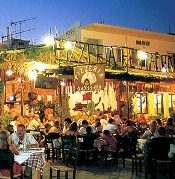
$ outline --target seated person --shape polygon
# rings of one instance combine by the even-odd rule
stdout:
[[[165,127],[168,133],[170,134],[174,134],[175,132],[174,123],[174,119],[172,118],[168,118],[167,123],[166,121]]]
[[[13,144],[18,147],[22,144],[26,144],[26,145],[31,147],[29,148],[35,148],[39,147],[38,143],[35,139],[32,134],[28,133],[26,133],[26,130],[25,125],[21,124],[20,123],[17,127],[17,132],[12,133],[10,136],[11,145],[12,144]],[[31,167],[27,166],[25,168],[24,175],[29,176],[31,175],[32,169]]]
[[[109,130],[104,130],[102,138],[103,139],[106,141],[108,146],[109,146],[108,149],[116,151],[117,149],[117,145],[118,143],[114,136],[110,134]]]
[[[35,139],[32,134],[28,133],[26,133],[26,129],[24,125],[23,124],[19,124],[17,127],[17,132],[15,132],[10,135],[11,143],[15,145],[15,146],[19,146],[22,142],[23,145],[24,141],[27,145],[30,145],[30,147],[39,147],[38,143]]]
[[[77,136],[81,134],[77,131],[78,129],[78,127],[77,122],[72,122],[68,128],[68,129],[65,133],[65,135],[69,135],[77,137]]]
[[[59,125],[59,121],[54,121],[54,125],[50,128],[49,133],[57,133],[61,134],[62,132],[62,131]]]
[[[40,135],[38,142],[42,148],[43,147],[45,146],[45,136],[48,135],[51,127],[51,124],[50,123],[46,123],[44,127],[45,127],[43,133],[43,135]]]
[[[92,130],[91,126],[87,126],[86,129],[86,134],[83,135],[83,142],[80,142],[80,148],[84,150],[87,149],[92,149],[93,148],[94,140],[98,138],[98,136],[94,133],[91,132]]]
[[[115,120],[111,118],[110,118],[108,122],[109,123],[103,126],[103,131],[106,130],[107,130],[111,133],[119,134],[120,132],[120,131],[117,125]]]
[[[158,136],[155,138],[151,139],[150,143],[148,143],[148,146],[151,150],[151,156],[154,158],[163,160],[167,160],[169,159],[168,157],[168,153],[170,149],[170,144],[172,139],[167,136],[167,132],[165,128],[164,127],[160,127],[158,130]]]
[[[86,131],[86,127],[90,125],[89,124],[87,120],[83,120],[82,123],[82,128],[81,126],[79,131],[80,135],[83,135],[87,133]],[[95,126],[90,126],[92,130],[90,131],[93,133],[97,132],[96,131]]]
[[[139,118],[137,119],[139,123],[147,123],[147,120],[144,114],[140,114]]]
[[[122,135],[123,133],[123,135],[133,132],[137,132],[138,130],[137,129],[130,120],[127,120],[123,123],[125,123],[123,127]]]
[[[39,118],[39,115],[35,114],[34,114],[33,118],[29,123],[27,127],[27,130],[38,131],[39,131],[40,126],[42,126]]]
[[[18,155],[19,155],[19,150],[14,144],[10,144],[10,140],[9,139],[10,134],[7,130],[3,129],[1,130],[0,131],[0,149],[9,149],[13,154]],[[13,173],[16,174],[23,174],[23,170],[22,165],[21,165],[15,161],[13,164]],[[10,170],[6,169],[0,169],[0,173],[5,176],[10,176]]]
[[[141,135],[141,139],[146,139],[148,141],[155,137],[157,137],[158,133],[157,122],[156,121],[152,121],[152,123],[150,125],[150,129],[146,130],[142,136]]]
[[[103,128],[103,127],[99,121],[98,122],[97,121],[95,125],[96,131],[95,135],[96,133],[99,138],[101,136],[103,131],[102,132]]]

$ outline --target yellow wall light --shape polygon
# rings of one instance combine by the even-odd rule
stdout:
[[[28,73],[28,76],[30,80],[36,80],[37,74],[38,73],[34,70],[30,70]]]

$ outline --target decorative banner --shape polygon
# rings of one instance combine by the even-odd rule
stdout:
[[[82,95],[83,97],[83,101],[86,100],[92,100],[92,92],[88,92]]]
[[[103,64],[97,64],[95,65],[88,65],[79,67],[75,67],[74,70],[74,75],[75,91],[91,91],[102,90],[104,89],[105,73],[105,68]]]

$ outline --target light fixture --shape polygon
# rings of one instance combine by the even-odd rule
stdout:
[[[169,72],[168,68],[164,65],[162,69],[162,72],[167,73]]]
[[[15,95],[11,95],[10,97],[10,101],[16,101],[16,96]]]
[[[138,58],[142,60],[145,59],[147,59],[147,53],[143,51],[139,50],[137,51],[138,55]]]
[[[52,36],[48,36],[44,38],[44,44],[48,45],[46,46],[54,45],[54,38]]]
[[[61,87],[62,86],[66,86],[66,82],[64,80],[60,82]]]
[[[72,47],[72,43],[70,41],[66,41],[64,45],[64,46],[66,50],[70,50]]]
[[[13,71],[11,70],[7,70],[6,73],[9,77],[10,76],[13,74]]]
[[[35,80],[37,76],[37,72],[34,70],[30,70],[29,72],[28,70],[28,75],[29,79],[34,80]]]
[[[22,80],[19,76],[18,81],[18,82],[22,82]]]

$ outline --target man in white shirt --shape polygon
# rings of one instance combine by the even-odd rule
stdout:
[[[82,122],[82,126],[79,131],[80,135],[84,135],[88,132],[86,132],[86,128],[88,125],[88,121],[87,120],[83,120]],[[96,130],[95,126],[91,126],[91,132],[94,133],[96,132]]]
[[[33,118],[29,123],[27,129],[30,130],[34,130],[39,131],[39,127],[41,126],[41,122],[39,121],[40,119],[39,120],[39,115],[35,114]]]
[[[19,124],[17,127],[17,132],[11,134],[10,139],[11,143],[17,146],[21,145],[19,144],[23,144],[25,143],[26,145],[30,145],[30,147],[39,147],[38,143],[35,139],[32,134],[28,133],[26,133],[26,130],[24,125],[23,124]],[[27,166],[25,168],[24,175],[27,176],[28,179],[32,179],[32,168]]]
[[[108,122],[109,123],[103,126],[103,131],[106,130],[107,130],[111,133],[114,133],[119,134],[120,133],[118,128],[114,119],[110,118]]]

